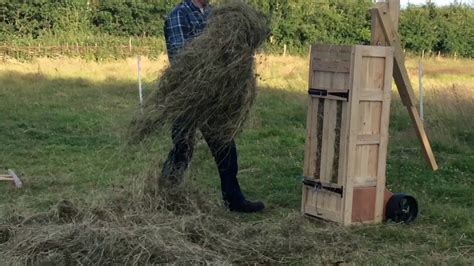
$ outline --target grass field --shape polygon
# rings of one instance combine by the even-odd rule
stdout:
[[[0,170],[15,169],[26,185],[18,191],[7,183],[0,183],[0,264],[100,264],[117,263],[135,264],[172,262],[181,263],[254,263],[337,264],[342,263],[407,264],[474,264],[474,60],[429,59],[423,61],[425,73],[425,124],[440,167],[440,171],[432,172],[426,166],[408,116],[394,88],[391,115],[389,155],[387,168],[388,186],[394,192],[406,192],[416,197],[420,205],[420,215],[416,223],[410,226],[390,224],[344,228],[327,222],[309,220],[299,215],[306,119],[307,59],[298,57],[258,56],[257,61],[260,89],[255,109],[244,131],[237,139],[241,185],[248,198],[262,199],[268,207],[263,214],[242,215],[226,212],[219,200],[219,180],[213,160],[203,140],[199,139],[187,179],[187,204],[191,206],[185,212],[165,211],[151,202],[135,197],[147,177],[157,169],[170,146],[169,136],[161,135],[143,145],[129,146],[124,145],[124,132],[138,105],[135,59],[98,63],[74,59],[40,59],[30,62],[4,61],[0,67]],[[153,89],[153,81],[167,63],[163,57],[153,61],[144,59],[142,63],[146,93]],[[56,205],[62,200],[72,201],[82,215],[64,221]],[[417,87],[417,61],[407,60],[414,87]]]

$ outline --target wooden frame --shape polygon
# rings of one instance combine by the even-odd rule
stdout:
[[[13,170],[9,169],[7,175],[0,175],[0,181],[9,181],[14,183],[15,187],[20,188],[22,187],[22,182],[18,176],[17,176]]]
[[[376,3],[371,10],[372,17],[371,40],[371,45],[388,46],[394,46],[394,69],[393,76],[401,98],[402,102],[406,107],[417,135],[421,143],[424,156],[428,164],[433,171],[437,170],[438,166],[420,117],[418,112],[415,106],[416,102],[413,89],[410,82],[408,73],[405,67],[405,61],[403,52],[398,33],[398,25],[400,10],[400,0],[387,0],[389,1]]]
[[[307,132],[304,167],[305,184],[303,188],[302,213],[347,225],[357,223],[375,223],[382,222],[385,198],[385,165],[387,152],[388,132],[391,92],[391,81],[393,65],[393,51],[392,47],[313,45],[311,49],[310,71],[309,84],[310,88],[309,107],[307,119]],[[364,195],[372,195],[372,202],[364,201]],[[362,199],[355,203],[353,199]]]
[[[407,109],[422,147],[425,158],[432,170],[438,170],[437,164],[428,139],[415,105],[416,101],[406,68],[400,40],[397,32],[400,9],[400,0],[389,0],[375,4],[371,10],[372,16],[371,46],[343,46],[315,45],[310,48],[309,103],[307,121],[307,134],[305,150],[304,171],[305,180],[303,188],[302,213],[347,225],[358,223],[378,223],[384,219],[385,206],[392,193],[385,188],[385,179],[392,76],[393,76],[403,103]]]

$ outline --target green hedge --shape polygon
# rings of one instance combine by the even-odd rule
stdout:
[[[0,0],[0,41],[8,45],[17,44],[59,44],[74,43],[82,45],[95,45],[99,44],[110,45],[121,41],[125,46],[129,37],[162,39],[164,19],[171,9],[179,0],[138,0],[130,1],[102,0],[34,0],[26,1]],[[306,0],[246,0],[251,4],[263,11],[271,17],[273,33],[265,48],[269,50],[280,49],[285,43],[292,52],[306,52],[308,44],[318,42],[341,44],[354,44],[367,42],[370,38],[370,18],[368,10],[372,4],[371,0],[352,1],[348,0],[326,0],[322,1]],[[416,53],[421,51],[448,54],[470,57],[474,57],[474,8],[464,5],[453,5],[446,7],[437,7],[431,3],[423,6],[409,6],[401,12],[400,28],[403,44],[408,51]],[[162,45],[156,49],[163,49]]]

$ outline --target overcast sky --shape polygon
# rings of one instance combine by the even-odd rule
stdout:
[[[408,3],[415,4],[423,4],[427,2],[426,0],[401,0],[401,4],[402,6],[406,6]],[[432,2],[436,4],[438,6],[445,5],[449,5],[449,4],[454,2],[454,0],[432,0]],[[470,0],[464,0],[461,2],[466,3],[472,3],[472,1]]]

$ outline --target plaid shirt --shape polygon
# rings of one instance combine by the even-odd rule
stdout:
[[[199,8],[194,5],[191,0],[183,0],[183,2],[177,5],[171,12],[166,20],[164,30],[169,60],[172,61],[181,48],[183,48],[187,41],[196,37],[202,33],[206,25],[208,16],[211,10],[210,6],[206,6],[202,12]]]

